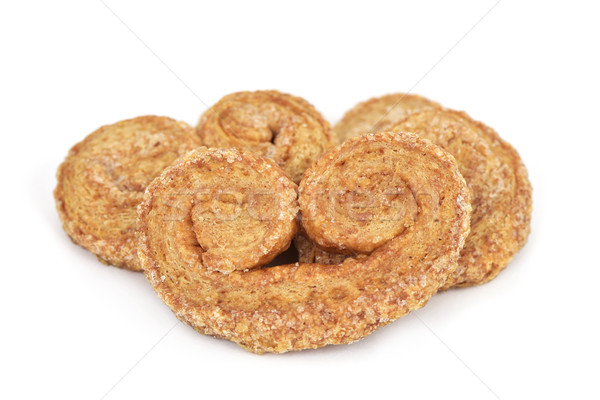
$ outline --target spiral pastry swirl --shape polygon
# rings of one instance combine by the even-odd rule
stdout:
[[[471,231],[466,241],[459,260],[459,266],[446,283],[445,288],[456,286],[468,286],[485,283],[496,277],[525,243],[530,229],[531,201],[531,189],[526,170],[517,152],[490,128],[470,118],[466,113],[445,109],[425,111],[411,115],[393,126],[392,130],[412,132],[430,140],[443,148],[456,158],[460,171],[470,189],[472,206]]]
[[[356,105],[334,128],[342,139],[363,133],[369,124],[373,124],[369,129],[376,130],[384,126],[387,130],[414,133],[433,142],[454,156],[470,190],[473,213],[471,220],[471,232],[461,253],[458,268],[447,281],[444,289],[456,286],[470,286],[488,282],[496,277],[508,264],[517,252],[525,245],[529,233],[532,208],[532,190],[526,169],[517,151],[492,129],[480,122],[473,120],[465,113],[443,108],[420,97],[398,94],[373,99]],[[337,249],[328,248],[321,243],[316,243],[300,233],[295,240],[301,262],[314,262],[318,259],[323,263],[336,264],[346,256]],[[384,114],[384,110],[394,102],[398,105]]]
[[[424,305],[454,271],[460,250],[469,231],[470,206],[468,189],[452,157],[430,142],[409,134],[379,133],[355,138],[332,150],[307,170],[296,200],[293,183],[274,162],[248,152],[234,149],[198,149],[168,168],[148,188],[139,209],[138,228],[138,254],[148,279],[159,296],[180,318],[202,333],[228,339],[253,352],[282,352],[352,342]],[[296,210],[295,201],[299,202],[303,226],[312,239],[329,246],[361,253],[336,265],[299,263],[287,265],[249,267],[225,273],[207,265],[204,245],[226,231],[208,229],[201,244],[197,232],[206,221],[194,217],[195,209],[203,202],[224,214],[219,217],[229,223],[231,214],[246,221],[234,226],[232,232],[244,245],[245,254],[267,254],[275,245],[282,251],[296,229],[289,221]],[[208,189],[227,188],[231,203],[247,205],[228,215],[226,206],[211,206],[215,198],[203,198]],[[254,204],[252,194],[258,189],[272,188],[272,201]],[[379,201],[389,204],[382,210],[363,201],[369,193]],[[260,216],[267,209],[267,215],[253,223],[246,217],[239,217],[240,210]],[[326,194],[331,185],[338,185],[332,193]],[[329,216],[336,220],[334,226],[326,221]],[[357,228],[367,233],[364,237],[356,233]],[[370,229],[382,230],[379,236]],[[225,248],[222,257],[229,256]]]
[[[137,259],[135,232],[138,205],[148,184],[177,158],[201,145],[188,124],[165,117],[143,116],[101,127],[72,148],[65,160],[59,167],[57,173],[58,184],[54,192],[57,210],[65,231],[73,241],[95,254],[101,262],[136,271],[142,270]]]
[[[306,169],[329,149],[337,143],[337,138],[331,130],[329,124],[311,104],[301,98],[271,90],[272,91],[240,92],[231,94],[224,97],[203,114],[196,128],[196,133],[201,137],[203,144],[208,147],[244,149],[274,160],[285,170],[294,182],[298,183]]]

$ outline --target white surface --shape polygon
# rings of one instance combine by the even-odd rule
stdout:
[[[500,399],[559,398],[598,398],[599,349],[598,288],[600,277],[598,191],[600,59],[598,9],[595,2],[552,3],[503,0],[471,30],[496,1],[380,3],[372,0],[362,5],[330,5],[307,1],[292,6],[282,2],[225,4],[215,1],[193,6],[188,2],[120,2],[108,0],[107,4],[181,80],[176,77],[100,2],[3,2],[0,8],[0,101],[2,125],[2,257],[0,355],[0,398],[120,399],[135,398],[325,398],[360,397]],[[333,123],[358,101],[384,93],[410,90],[471,114],[498,130],[524,157],[534,188],[534,216],[529,243],[497,280],[480,287],[452,291],[435,296],[426,307],[355,344],[282,355],[253,356],[233,344],[200,335],[177,321],[155,295],[142,275],[100,265],[91,254],[71,243],[60,227],[52,196],[55,170],[71,146],[101,125],[143,114],[168,115],[194,124],[205,107],[185,85],[209,106],[232,91],[274,88],[308,98]]]

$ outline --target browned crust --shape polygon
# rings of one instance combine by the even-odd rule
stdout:
[[[416,126],[416,132],[423,135],[457,156],[458,164],[472,191],[474,216],[472,220],[471,234],[467,239],[459,261],[459,267],[449,279],[444,289],[454,286],[469,286],[488,282],[494,278],[503,270],[518,251],[525,245],[529,233],[532,207],[532,190],[525,167],[519,155],[512,146],[500,138],[495,131],[482,123],[469,117],[466,113],[442,108],[432,108],[409,115],[392,125],[389,130],[411,131],[411,127]],[[453,141],[446,144],[443,131],[450,129],[447,125],[438,127],[428,126],[437,117],[455,121],[463,127],[453,133],[466,143],[456,152],[451,148],[457,144]],[[308,261],[318,256],[321,260],[335,262],[341,255],[333,254],[327,257],[327,252],[318,248],[318,243],[311,243],[304,240],[299,248],[299,254],[302,259]],[[487,154],[487,165],[478,164],[468,152],[468,147],[475,148]],[[368,106],[358,106],[350,112],[349,124],[353,119],[352,115],[364,113]]]
[[[337,144],[337,137],[332,131],[330,125],[315,108],[312,104],[302,98],[273,90],[232,93],[222,98],[202,115],[196,128],[196,132],[206,146],[220,148],[236,148],[251,151],[259,155],[274,159],[290,176],[294,182],[298,183],[309,165],[324,154],[328,149]]]
[[[331,265],[339,264],[347,258],[347,255],[334,253],[326,251],[318,247],[306,234],[302,229],[294,238],[293,242],[298,252],[298,261],[301,263],[317,263]]]
[[[471,220],[471,233],[467,239],[459,260],[459,266],[449,279],[445,287],[460,286],[468,286],[485,283],[496,277],[501,270],[505,268],[516,253],[525,243],[529,231],[531,208],[531,188],[524,165],[516,151],[490,128],[470,118],[466,113],[448,109],[426,110],[412,115],[394,125],[391,130],[411,131],[429,138],[456,157],[460,170],[471,190],[472,196],[473,214]]]
[[[479,128],[482,136],[493,150],[496,155],[510,169],[505,172],[507,181],[512,183],[512,200],[504,211],[505,217],[503,223],[499,224],[498,229],[499,238],[496,239],[495,254],[485,263],[473,265],[466,260],[459,260],[459,268],[449,279],[444,289],[454,286],[463,287],[486,283],[494,279],[508,264],[519,250],[526,244],[530,231],[532,208],[532,187],[528,177],[528,172],[519,154],[514,147],[500,137],[496,131],[479,121],[473,120],[465,112],[455,112],[463,117],[467,118]]]
[[[200,142],[188,124],[165,117],[143,116],[100,127],[72,148],[57,172],[57,185],[54,192],[57,210],[65,231],[73,241],[95,254],[101,262],[130,270],[141,271],[141,267],[138,263],[135,234],[136,208],[141,199],[146,185],[177,157],[199,146]]]
[[[173,311],[177,317],[202,333],[228,339],[253,352],[284,352],[352,342],[424,305],[443,283],[455,267],[459,252],[469,231],[470,208],[468,190],[453,158],[438,147],[413,135],[379,133],[358,138],[341,146],[342,151],[350,146],[385,143],[422,156],[437,167],[434,176],[421,178],[428,183],[443,177],[446,196],[441,196],[440,205],[447,218],[427,221],[434,226],[428,229],[424,221],[415,224],[410,232],[394,238],[363,259],[349,258],[339,265],[309,264],[299,263],[223,274],[205,269],[201,265],[197,247],[187,244],[191,230],[184,214],[189,205],[180,195],[179,202],[171,202],[169,211],[162,205],[166,194],[175,190],[191,190],[204,179],[226,179],[224,175],[195,171],[208,157],[235,157],[248,168],[256,168],[257,157],[249,153],[231,149],[226,150],[208,149],[197,150],[167,169],[149,186],[139,207],[138,230],[138,254],[148,279],[159,296]],[[341,150],[337,148],[321,159],[306,174],[314,177]],[[178,222],[165,222],[165,215],[173,209],[184,210]],[[406,251],[406,246],[417,241],[424,246]],[[435,226],[445,233],[439,236],[431,235]]]
[[[340,143],[352,137],[363,134],[387,130],[395,123],[400,120],[413,113],[428,109],[441,107],[438,103],[421,96],[413,94],[401,93],[395,93],[369,99],[359,103],[345,113],[344,117],[332,128],[337,136]]]

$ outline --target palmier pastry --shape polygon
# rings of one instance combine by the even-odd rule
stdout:
[[[253,352],[282,352],[352,342],[424,305],[456,267],[458,256],[469,230],[470,203],[468,189],[452,156],[430,142],[409,134],[378,133],[355,138],[332,150],[308,169],[300,185],[299,201],[304,225],[313,239],[322,238],[324,243],[336,242],[345,230],[351,238],[342,245],[360,252],[368,248],[371,253],[348,258],[338,265],[300,263],[252,268],[224,273],[204,265],[205,243],[214,243],[224,232],[209,229],[201,242],[198,232],[206,221],[195,217],[197,208],[219,210],[221,219],[239,218],[243,212],[267,216],[234,226],[231,233],[244,244],[246,254],[267,254],[275,242],[282,244],[295,230],[288,224],[295,210],[294,184],[274,162],[249,152],[233,149],[199,149],[189,154],[164,171],[148,188],[139,209],[138,230],[138,254],[148,279],[159,296],[180,318],[202,333],[228,339]],[[228,190],[236,210],[228,213],[232,208],[204,195],[218,190]],[[370,193],[379,201],[390,201],[383,209],[365,206],[361,199]],[[335,226],[319,224],[323,212],[326,216],[330,209],[334,210]],[[273,201],[254,203],[255,190],[273,197]],[[331,202],[321,202],[321,195],[330,188],[336,196],[326,196]],[[355,231],[358,226],[368,234],[359,239]],[[370,232],[375,227],[381,235]]]
[[[524,245],[530,230],[530,219],[532,208],[532,190],[525,167],[515,149],[502,139],[490,128],[479,122],[474,121],[465,113],[445,109],[443,110],[430,110],[408,116],[405,120],[393,126],[392,130],[413,132],[432,141],[446,150],[456,158],[460,170],[470,189],[472,202],[471,232],[467,239],[459,260],[459,268],[451,275],[445,287],[460,286],[468,286],[484,283],[494,279]]]
[[[471,119],[466,113],[443,109],[432,109],[407,116],[403,121],[392,126],[390,130],[413,132],[439,145],[455,157],[461,172],[469,187],[472,201],[471,232],[462,251],[457,270],[451,276],[444,288],[475,285],[490,281],[502,270],[525,243],[530,229],[531,203],[531,188],[525,167],[516,151],[490,128]],[[311,261],[318,256],[325,263],[331,258],[333,264],[338,254],[328,254],[305,240],[298,249],[301,259]]]
[[[333,128],[340,142],[352,137],[363,134],[387,130],[395,123],[401,120],[410,114],[427,109],[437,108],[441,107],[438,103],[417,95],[412,94],[396,93],[370,99],[360,103],[348,111],[340,121]]]
[[[57,209],[65,230],[73,241],[94,253],[101,262],[137,271],[141,270],[137,257],[135,230],[137,213],[136,209],[148,184],[178,157],[201,145],[190,125],[166,117],[144,116],[101,127],[72,148],[57,172],[58,183],[54,193]]]
[[[201,137],[203,144],[209,147],[245,149],[274,160],[287,172],[294,182],[299,182],[305,170],[328,149],[337,143],[337,139],[331,130],[329,124],[313,106],[304,99],[275,91],[257,91],[255,92],[240,92],[227,95],[205,112],[196,127],[197,134]]]

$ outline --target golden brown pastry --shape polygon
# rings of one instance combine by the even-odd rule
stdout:
[[[446,150],[456,158],[459,168],[469,187],[472,201],[471,232],[462,251],[457,270],[451,275],[445,287],[460,286],[468,286],[485,283],[496,277],[525,243],[529,234],[532,205],[531,197],[532,191],[525,167],[516,151],[490,128],[479,122],[473,121],[466,113],[445,109],[427,111],[412,115],[392,127],[393,130],[413,132],[432,141]]]
[[[141,270],[137,257],[135,234],[136,209],[148,184],[178,157],[200,146],[200,142],[189,125],[166,117],[144,116],[101,127],[72,148],[57,172],[58,183],[54,193],[57,209],[65,231],[74,242],[89,250],[105,263],[136,271]]]
[[[235,270],[244,270],[266,265],[289,246],[297,230],[297,216],[299,209],[297,201],[297,187],[272,160],[249,156],[245,157],[232,151],[203,151],[204,158],[193,165],[202,164],[201,168],[205,168],[205,176],[190,179],[198,180],[187,184],[186,196],[191,196],[191,208],[187,217],[193,233],[192,243],[200,249],[202,266],[208,270],[230,273]],[[163,202],[167,204],[174,203],[179,204],[177,199],[168,194]],[[221,174],[228,174],[228,185],[222,185]],[[181,196],[181,192],[176,192],[173,196]]]
[[[348,111],[340,121],[334,126],[333,130],[336,134],[340,143],[349,138],[363,134],[387,130],[395,123],[413,113],[428,109],[437,108],[441,107],[438,103],[414,94],[396,93],[370,99],[360,103]]]
[[[239,92],[225,96],[203,114],[196,128],[197,134],[201,137],[203,144],[209,147],[228,148],[233,147],[248,150],[265,157],[273,159],[287,172],[294,182],[298,183],[306,169],[328,149],[337,144],[337,139],[331,130],[329,124],[311,104],[301,98],[271,90],[272,91]]]
[[[373,98],[359,103],[345,113],[342,119],[332,128],[340,143],[350,138],[364,134],[387,130],[398,121],[413,113],[428,109],[441,108],[438,103],[418,95],[402,93],[396,93]],[[335,264],[341,262],[346,256],[342,254],[331,253],[318,247],[305,235],[301,231],[294,240],[294,244],[298,251],[300,262],[313,262],[329,264]]]
[[[410,115],[389,129],[396,131],[413,132],[439,145],[455,157],[461,173],[469,186],[473,211],[471,218],[471,233],[467,239],[459,261],[459,267],[450,277],[444,288],[455,286],[469,286],[490,281],[505,267],[526,242],[529,231],[532,203],[531,198],[532,190],[527,176],[527,172],[517,152],[490,128],[471,119],[466,113],[441,108],[431,109]],[[318,256],[325,263],[333,264],[340,255],[328,254],[306,239],[298,249],[300,258],[308,262],[313,261]]]
[[[298,261],[301,263],[317,263],[331,265],[341,263],[348,255],[329,252],[320,248],[313,243],[303,230],[300,230],[294,238],[293,243],[298,253]]]
[[[460,250],[468,233],[470,209],[468,189],[452,156],[427,141],[412,135],[380,133],[355,138],[332,150],[309,169],[301,183],[299,200],[305,226],[308,218],[318,218],[324,210],[319,199],[321,191],[335,185],[335,192],[340,195],[324,206],[334,208],[338,224],[332,227],[310,225],[310,235],[323,235],[324,241],[339,237],[343,230],[354,233],[354,216],[399,217],[397,223],[381,222],[384,240],[372,235],[364,239],[353,239],[349,247],[370,247],[369,243],[379,245],[368,255],[348,258],[338,265],[296,263],[224,273],[207,268],[203,261],[204,249],[197,239],[197,221],[192,215],[205,188],[234,188],[230,194],[244,204],[252,204],[250,197],[258,187],[269,188],[282,199],[271,202],[272,214],[265,202],[245,210],[250,215],[270,214],[266,224],[274,219],[282,222],[276,237],[288,235],[287,221],[295,209],[290,203],[292,181],[271,161],[248,152],[232,149],[198,149],[164,171],[148,188],[139,209],[138,230],[138,253],[148,279],[159,296],[179,318],[200,332],[230,340],[253,352],[282,352],[352,342],[424,305],[440,287],[455,268]],[[353,202],[353,191],[359,196],[370,194],[382,201],[393,191],[390,209],[361,208],[360,202]],[[266,251],[256,239],[277,228],[252,227],[247,233],[236,227],[235,232],[241,242],[253,241],[256,249]],[[392,206],[406,207],[407,218]],[[224,213],[221,217],[227,219],[227,207],[221,207]],[[367,222],[365,228],[381,227]]]

